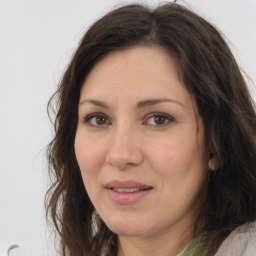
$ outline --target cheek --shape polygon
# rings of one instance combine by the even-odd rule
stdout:
[[[98,174],[101,169],[101,168],[104,163],[104,153],[103,148],[98,145],[95,141],[92,141],[88,139],[87,140],[83,139],[85,137],[83,136],[82,136],[78,133],[75,138],[75,142],[74,145],[76,158],[79,166],[84,184],[87,190],[88,188],[89,190],[90,184],[98,178]]]
[[[148,148],[146,160],[147,158],[155,168],[155,169],[162,170],[163,173],[169,173],[172,168],[177,165],[182,165],[185,160],[185,154],[186,154],[181,146],[183,143],[183,141],[178,139],[170,139],[169,141],[167,137],[164,141],[161,141],[157,143],[154,143],[154,145]]]
[[[169,214],[169,208],[173,215],[178,216],[181,212],[185,212],[188,209],[192,209],[194,204],[195,206],[198,199],[201,203],[207,174],[207,166],[204,159],[204,154],[198,148],[197,142],[191,143],[183,139],[176,140],[172,140],[172,143],[164,143],[159,147],[154,147],[151,151],[151,161],[150,163],[156,175],[160,180],[161,185],[159,186],[161,194],[166,196],[160,197],[159,201],[162,206],[161,210]]]
[[[82,170],[85,166],[89,169],[90,169],[95,165],[101,165],[103,158],[103,149],[102,145],[97,145],[101,143],[99,143],[95,140],[88,138],[88,136],[80,132],[77,132],[75,139],[74,147],[75,149],[75,154],[79,165],[81,169]]]
[[[192,176],[203,176],[207,169],[206,163],[203,151],[198,148],[198,143],[196,139],[192,140],[189,140],[185,137],[179,138],[172,139],[169,143],[166,141],[157,146],[152,147],[148,153],[148,158],[152,167],[153,165],[153,169],[157,171],[159,175],[161,175],[164,181],[168,180],[176,186],[180,183],[184,183],[188,179],[193,179]]]
[[[102,148],[97,145],[95,141],[85,140],[84,136],[80,136],[77,133],[75,140],[74,149],[75,147],[75,153],[77,160],[81,173],[82,179],[86,190],[91,201],[96,208],[97,204],[100,197],[100,189],[101,179],[100,181],[101,174],[100,170],[101,170],[104,163],[103,156]]]

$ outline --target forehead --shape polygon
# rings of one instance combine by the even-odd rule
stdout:
[[[117,97],[126,96],[126,98],[141,100],[141,98],[146,98],[154,96],[155,98],[160,97],[162,98],[168,96],[173,97],[178,100],[187,105],[191,105],[191,96],[184,85],[180,80],[178,76],[178,71],[175,62],[170,55],[163,49],[159,47],[152,47],[138,46],[119,51],[111,52],[96,64],[88,74],[84,82],[81,92],[81,98],[86,96],[96,98]]]

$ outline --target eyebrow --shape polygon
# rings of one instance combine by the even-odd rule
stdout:
[[[168,98],[163,98],[159,99],[150,99],[138,102],[137,106],[138,108],[142,108],[154,105],[161,103],[166,102],[174,103],[183,106],[181,107],[185,107],[185,105],[178,101]]]
[[[90,99],[86,99],[82,101],[78,104],[81,105],[83,105],[85,103],[91,103],[97,106],[108,109],[109,108],[108,104],[98,100]]]
[[[183,107],[187,107],[185,105],[178,101],[168,98],[162,98],[158,99],[149,99],[141,101],[137,103],[137,108],[141,109],[142,108],[158,104],[165,102],[168,102],[177,104]],[[110,108],[108,104],[102,101],[91,99],[85,99],[78,104],[81,105],[85,103],[90,103],[97,106],[107,109],[109,109]]]

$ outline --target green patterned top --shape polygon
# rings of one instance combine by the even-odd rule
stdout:
[[[175,256],[198,256],[198,255],[202,256],[206,256],[207,252],[207,250],[205,250],[205,246],[203,242],[203,239],[205,232],[202,232],[196,237],[188,243],[184,249]]]

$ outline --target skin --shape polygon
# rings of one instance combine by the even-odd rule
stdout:
[[[194,224],[205,195],[207,173],[213,164],[205,149],[204,128],[194,100],[178,77],[175,62],[166,51],[158,47],[145,47],[140,46],[110,53],[95,65],[84,81],[81,91],[78,112],[79,118],[75,141],[75,151],[85,187],[92,202],[98,213],[109,228],[118,235],[118,256],[147,255],[175,255],[193,238]],[[121,205],[114,202],[107,196],[105,185],[111,180],[117,180],[121,181],[132,180],[151,186],[151,190],[146,196],[132,204],[126,205]],[[162,99],[153,103],[151,99]],[[100,113],[97,117],[90,115]]]

